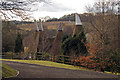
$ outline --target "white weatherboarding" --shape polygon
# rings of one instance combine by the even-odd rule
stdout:
[[[62,23],[60,23],[58,27],[58,31],[62,31]]]
[[[82,23],[78,14],[76,12],[75,17],[75,25],[79,25],[77,26],[82,25]]]
[[[39,20],[40,24],[39,29],[39,31],[43,31],[43,27],[42,22],[43,21]]]

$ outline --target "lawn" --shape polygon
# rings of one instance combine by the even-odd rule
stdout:
[[[1,65],[0,66],[1,68],[2,66],[2,77],[4,78],[11,77],[15,77],[17,75],[18,71],[4,64],[3,64]],[[0,73],[1,73],[1,72],[0,71]]]
[[[37,60],[17,60],[13,59],[15,60],[11,59],[3,59],[1,60],[8,61],[12,61],[25,63],[34,64],[42,65],[47,66],[56,67],[69,69],[80,70],[90,70],[82,67],[81,67],[70,65],[59,63],[49,61]]]

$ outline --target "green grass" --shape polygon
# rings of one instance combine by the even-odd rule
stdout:
[[[12,61],[26,63],[35,64],[47,66],[56,67],[69,69],[80,70],[90,70],[82,67],[81,67],[70,65],[59,63],[49,61],[35,60],[19,60],[7,59],[3,59],[1,60],[8,61]]]
[[[105,71],[105,73],[112,73],[112,72]],[[120,75],[120,73],[115,74],[117,75]],[[114,74],[116,73],[113,73]]]
[[[18,71],[4,64],[3,64],[1,65],[0,66],[1,68],[2,66],[2,77],[4,78],[9,77],[13,77],[17,75]],[[0,71],[0,73],[1,73],[1,72]]]

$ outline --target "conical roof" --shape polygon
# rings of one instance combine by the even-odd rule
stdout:
[[[35,30],[39,31],[39,28],[36,20],[34,20],[35,24]]]
[[[58,31],[62,31],[62,23],[60,23],[58,27]]]
[[[78,14],[76,12],[75,14],[75,25],[82,25],[82,23]]]
[[[39,18],[40,25],[39,26],[39,30],[42,31],[43,31],[43,27],[42,22]]]

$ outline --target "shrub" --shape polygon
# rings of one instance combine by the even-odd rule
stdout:
[[[120,57],[118,51],[116,50],[115,52],[114,50],[110,57],[110,63],[112,63],[111,66],[111,71],[116,73],[119,72],[120,72]]]
[[[77,64],[75,65],[79,65],[90,69],[100,70],[98,71],[103,71],[103,72],[109,68],[107,67],[111,68],[110,67],[113,63],[110,62],[110,58],[99,58],[97,57],[93,54],[89,56],[84,57],[86,56],[80,56],[76,59],[71,61]]]
[[[47,53],[44,54],[44,59],[47,60],[49,60],[50,55]]]

